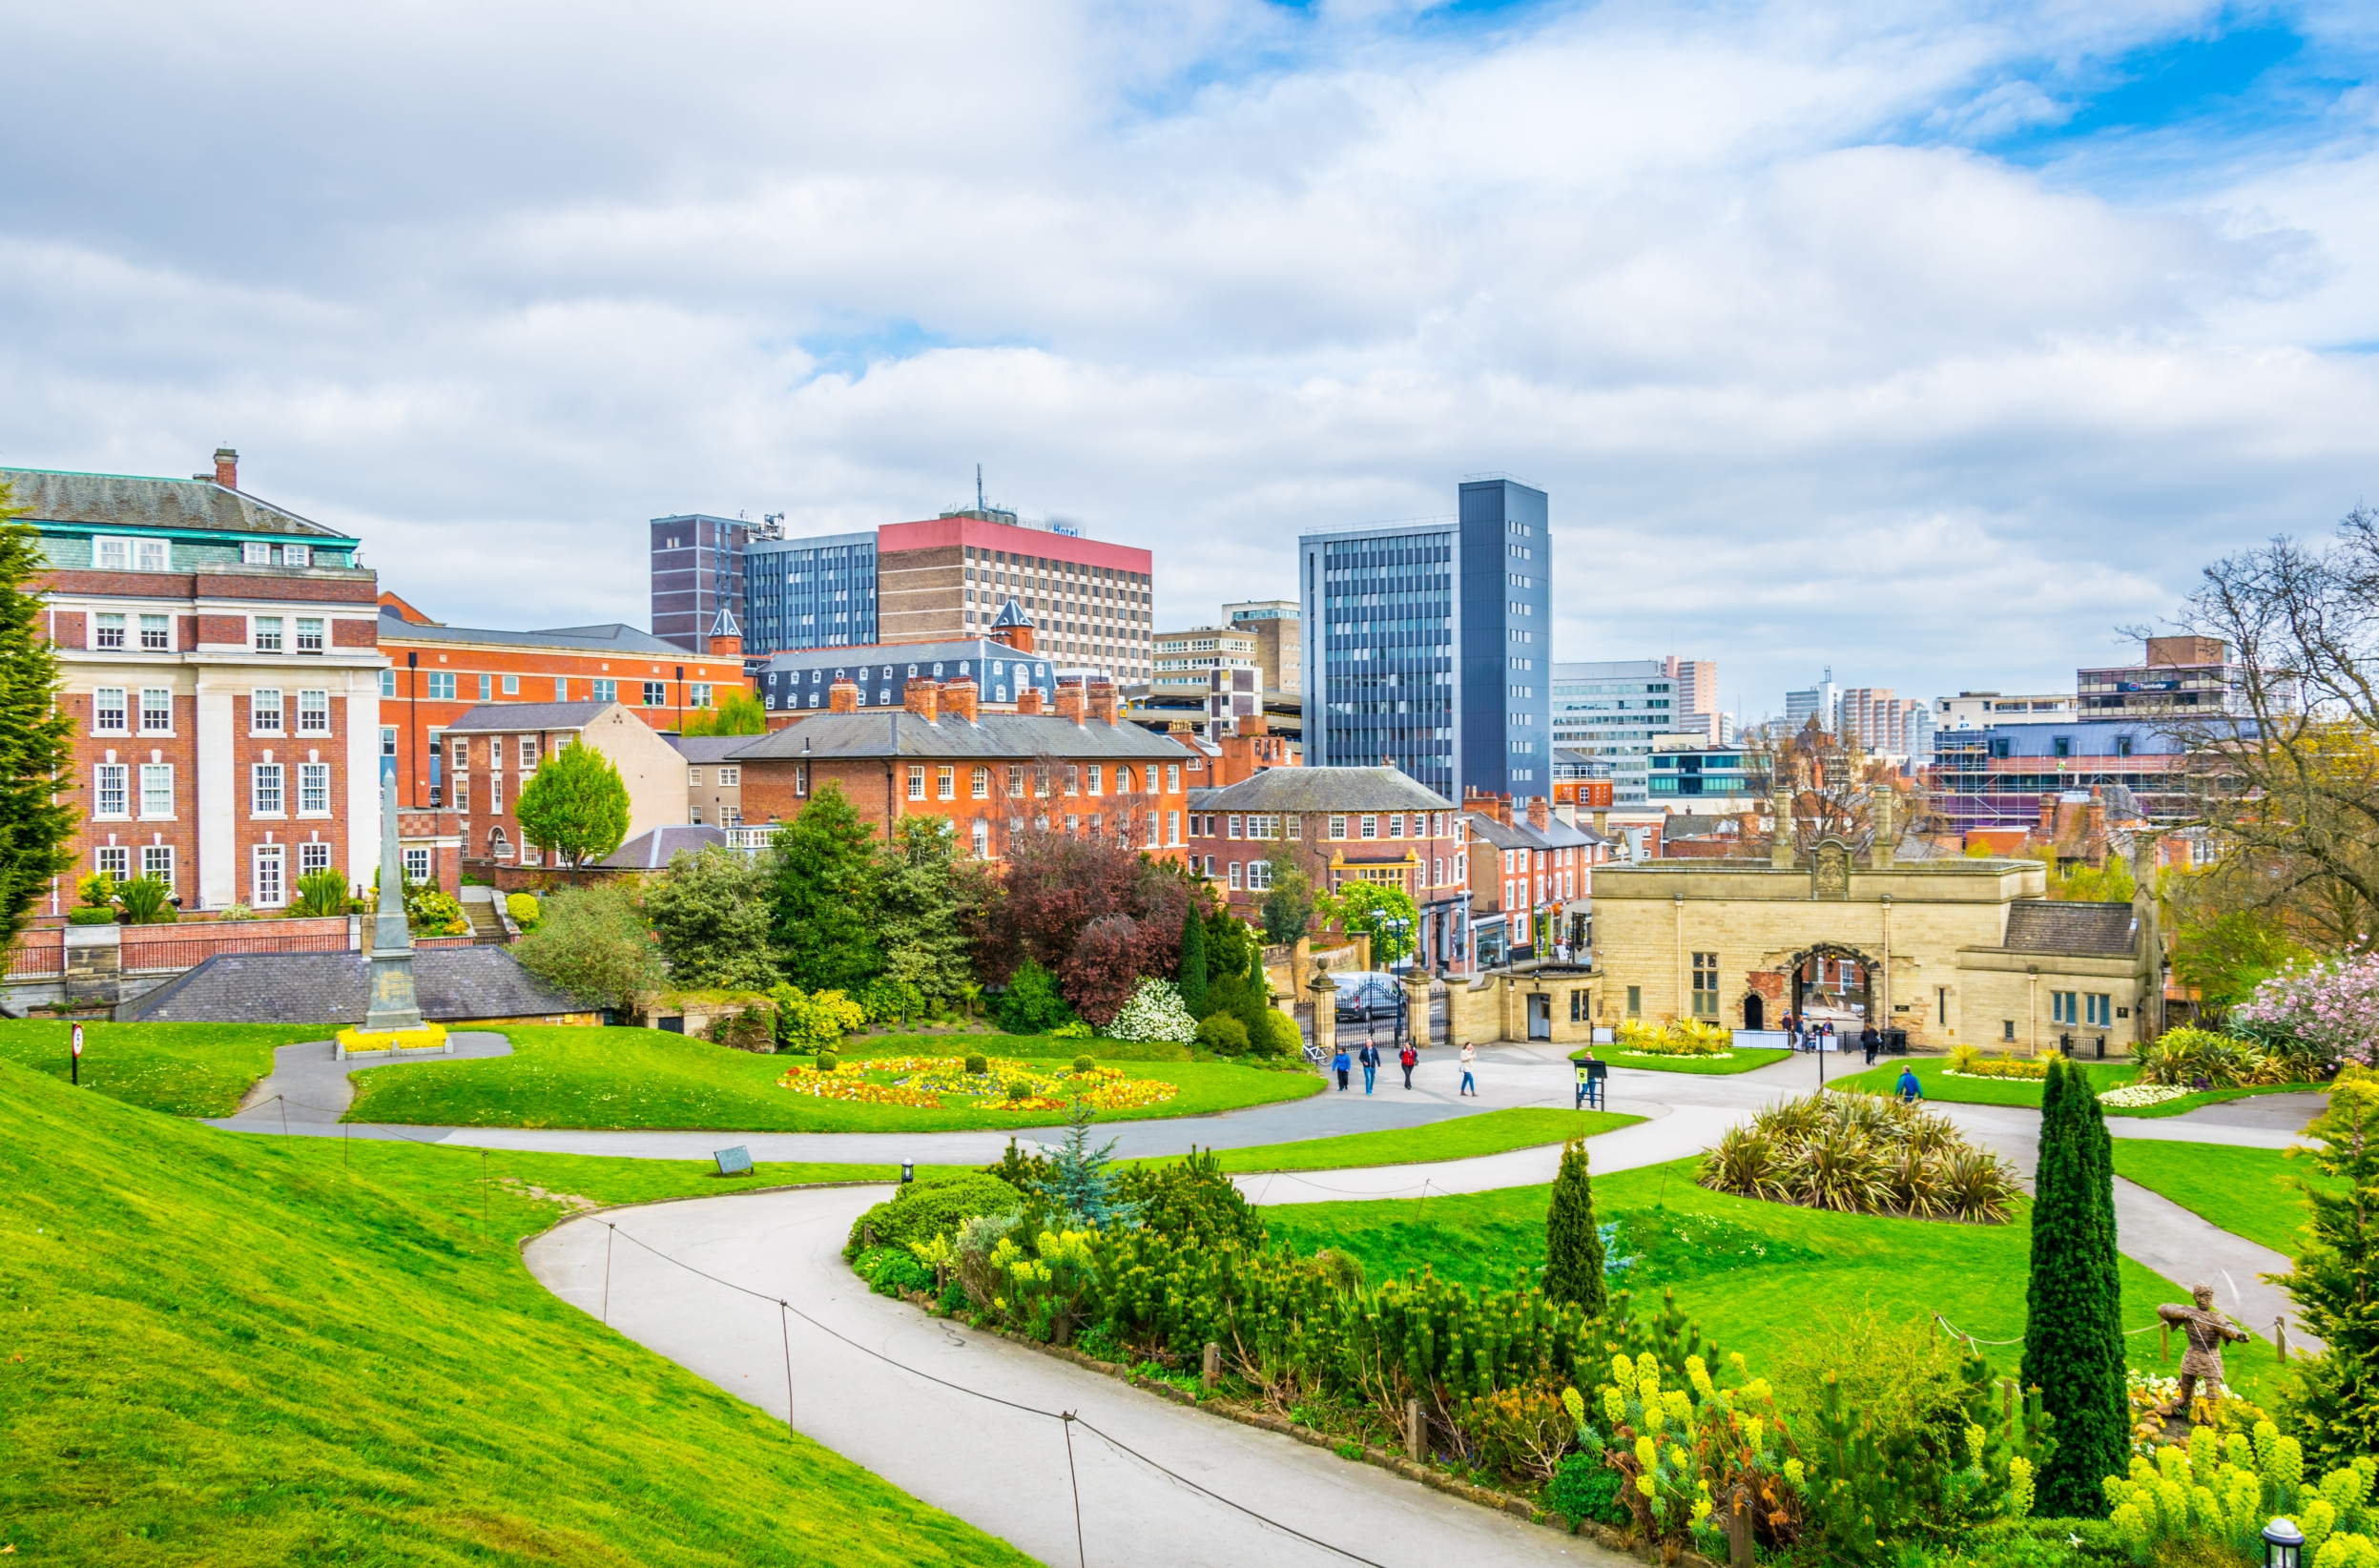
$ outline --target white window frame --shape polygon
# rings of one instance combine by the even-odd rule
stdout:
[[[159,539],[135,539],[134,544],[135,569],[143,571],[164,572],[170,569],[170,547],[167,541]]]
[[[92,544],[93,568],[97,570],[133,570],[133,540],[127,536],[93,536]]]
[[[286,816],[286,779],[285,765],[277,762],[251,764],[251,817],[280,818]]]
[[[298,815],[301,816],[316,816],[326,817],[330,815],[330,765],[326,763],[308,762],[298,764]]]
[[[384,699],[394,699],[397,695],[396,671],[392,667],[380,671],[380,695]]]
[[[173,631],[172,619],[169,615],[143,613],[138,616],[139,629],[139,649],[143,651],[173,651]]]
[[[488,792],[489,809],[491,815],[501,815],[504,811],[504,775],[501,770],[500,755],[491,759],[491,765],[487,775],[489,788]]]
[[[991,772],[987,766],[977,766],[972,770],[971,786],[971,799],[983,800],[990,798],[991,783]]]
[[[698,767],[689,767],[689,782],[691,787],[699,788],[702,783],[702,770]]]
[[[177,871],[175,846],[170,845],[151,844],[140,847],[141,871],[143,876],[153,877],[165,883],[169,896],[177,890]]]
[[[1329,816],[1327,827],[1328,837],[1332,840],[1343,840],[1348,837],[1349,818],[1345,814],[1334,814]]]
[[[430,671],[428,677],[428,699],[435,701],[449,701],[458,700],[455,673],[445,671]]]
[[[259,909],[287,907],[288,888],[286,846],[275,843],[252,846],[251,855],[251,907]]]
[[[132,851],[130,846],[116,845],[103,845],[96,848],[93,855],[94,872],[111,876],[120,882],[131,878]]]
[[[120,650],[127,648],[128,615],[117,612],[93,612],[90,647],[94,650]]]
[[[907,800],[921,801],[926,798],[926,776],[924,765],[912,764],[907,767]]]
[[[93,817],[104,819],[129,819],[131,815],[131,783],[130,765],[119,763],[99,763],[93,769]]]
[[[325,633],[327,625],[321,617],[299,617],[295,619],[293,646],[295,652],[320,654],[326,650]]]
[[[242,544],[242,564],[269,566],[272,562],[272,545],[267,541],[249,541]]]
[[[956,799],[956,777],[955,765],[937,765],[936,784],[937,798],[947,801]]]
[[[284,733],[285,715],[282,691],[279,689],[252,689],[250,695],[250,734],[279,736]]]
[[[332,732],[329,695],[327,690],[299,690],[298,694],[298,732],[305,734],[328,735]]]
[[[651,709],[667,707],[667,682],[662,680],[649,680],[642,683],[643,707]]]
[[[95,688],[93,694],[92,728],[93,734],[129,734],[128,689],[108,687]],[[112,713],[114,722],[108,721]]]
[[[303,544],[286,544],[281,547],[283,565],[291,567],[311,567],[311,547]]]
[[[1242,862],[1234,861],[1228,862],[1228,884],[1231,890],[1235,892],[1243,890],[1243,873]]]
[[[139,791],[137,820],[174,820],[176,815],[176,785],[173,763],[145,763],[138,765],[137,782]],[[155,808],[161,802],[162,811]]]
[[[173,719],[173,693],[171,689],[143,688],[141,691],[140,721],[140,734],[174,735]],[[150,718],[153,712],[163,714],[163,724],[151,725]],[[163,698],[162,706],[153,709],[150,700],[154,696]]]
[[[617,702],[617,683],[615,679],[596,678],[591,681],[594,701],[607,703]]]
[[[319,840],[310,840],[299,844],[298,874],[300,877],[331,868],[332,845]]]
[[[251,639],[254,651],[260,653],[280,654],[284,650],[285,619],[279,616],[251,616]]]
[[[988,820],[982,817],[973,818],[971,829],[971,836],[974,858],[986,861],[990,856],[990,833]]]
[[[511,696],[520,694],[520,678],[517,674],[507,673],[502,676],[501,690],[504,695]]]
[[[433,873],[433,853],[430,849],[407,847],[403,850],[403,875],[413,883],[427,883]]]
[[[690,686],[689,704],[690,708],[707,710],[713,706],[713,689],[710,683],[696,683]]]
[[[721,787],[739,788],[740,765],[723,765],[716,769],[717,784]]]

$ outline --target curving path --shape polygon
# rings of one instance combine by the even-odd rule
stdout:
[[[1585,1541],[1517,1520],[1278,1434],[1225,1421],[869,1292],[839,1257],[851,1223],[890,1188],[803,1190],[662,1204],[572,1220],[527,1244],[528,1269],[562,1299],[778,1417],[787,1410],[789,1359],[794,1425],[904,1490],[1049,1562],[1170,1568],[1231,1568],[1256,1561],[1296,1568],[1344,1568],[1349,1559],[1241,1512],[1242,1508],[1387,1568],[1452,1562],[1485,1566],[1582,1563],[1612,1568],[1632,1561]],[[1153,1461],[1239,1506],[1203,1496],[1075,1427],[1071,1461],[1080,1485],[1080,1538],[1064,1426],[1015,1405],[1072,1413]],[[835,1334],[664,1260],[647,1248],[771,1298],[781,1298]],[[1004,1406],[933,1382],[920,1372],[1013,1403]]]

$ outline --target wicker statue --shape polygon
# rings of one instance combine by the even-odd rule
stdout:
[[[2179,1414],[2186,1419],[2197,1383],[2203,1377],[2209,1408],[2221,1401],[2224,1379],[2222,1347],[2227,1341],[2245,1341],[2250,1335],[2232,1325],[2213,1310],[2214,1289],[2209,1284],[2192,1286],[2193,1307],[2168,1303],[2158,1307],[2159,1317],[2167,1323],[2183,1327],[2187,1347],[2180,1374]]]

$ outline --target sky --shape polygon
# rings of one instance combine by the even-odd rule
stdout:
[[[1155,551],[1160,628],[1206,623],[1224,600],[1293,595],[1299,531],[1451,513],[1464,475],[1509,472],[1551,496],[1557,658],[1712,657],[1725,707],[1755,718],[1819,673],[1926,698],[1968,689],[2053,690],[2136,649],[2119,630],[2171,615],[2204,563],[2279,532],[2320,535],[2379,482],[2379,9],[2347,4],[2243,9],[2138,0],[1957,5],[1338,3],[680,4],[74,4],[12,13],[10,113],[0,119],[0,464],[187,475],[233,444],[250,492],[361,535],[383,584],[443,621],[507,628],[649,620],[645,519],[686,511],[785,515],[792,533],[861,528],[970,504],[979,462],[992,501]]]

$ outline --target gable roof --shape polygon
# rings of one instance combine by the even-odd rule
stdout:
[[[667,867],[675,854],[681,851],[697,853],[706,847],[726,848],[727,840],[724,831],[709,825],[673,825],[656,828],[623,844],[617,851],[595,864],[611,869],[657,870]]]
[[[570,628],[525,630],[464,628],[420,622],[403,617],[395,607],[383,604],[379,610],[384,621],[379,632],[383,644],[410,641],[564,649],[629,654],[648,654],[683,659],[700,656],[632,627],[618,623]],[[721,661],[739,665],[739,661],[719,654]]]
[[[598,716],[622,705],[615,702],[578,701],[556,703],[483,703],[472,708],[443,728],[445,734],[493,732],[499,733],[583,730]]]
[[[1231,786],[1201,790],[1200,811],[1309,813],[1440,811],[1453,809],[1453,804],[1394,767],[1269,767]]]
[[[690,736],[667,732],[663,737],[691,763],[705,764],[729,760],[736,751],[760,737],[752,734]]]
[[[1179,763],[1186,753],[1170,742],[1130,724],[1081,723],[1061,716],[983,712],[974,724],[945,712],[936,723],[900,709],[850,713],[817,712],[766,736],[755,737],[725,760],[747,762],[888,758],[979,758],[1022,761],[1043,756]]]
[[[2135,950],[2136,914],[2131,904],[2089,901],[2025,901],[2011,903],[2003,949],[2010,951],[2069,954],[2106,957],[2130,957]]]
[[[207,481],[0,467],[0,481],[10,485],[15,505],[25,509],[24,520],[35,524],[85,525],[100,528],[161,528],[240,532],[353,540],[351,536],[249,495]]]

